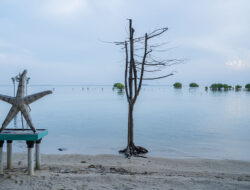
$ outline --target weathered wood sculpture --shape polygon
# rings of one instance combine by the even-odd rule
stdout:
[[[17,92],[16,97],[12,97],[3,95],[0,95],[0,100],[2,100],[8,103],[12,104],[12,106],[5,120],[4,121],[0,130],[0,133],[4,130],[11,121],[18,113],[20,110],[23,115],[27,123],[34,133],[36,132],[36,130],[32,122],[29,112],[29,104],[30,104],[46,95],[51,94],[52,94],[52,91],[46,91],[34,94],[27,96],[25,96],[25,80],[27,72],[27,70],[24,70],[20,77],[20,79]]]

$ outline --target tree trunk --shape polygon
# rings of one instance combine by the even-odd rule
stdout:
[[[134,143],[133,130],[134,126],[133,115],[133,109],[134,105],[133,104],[129,104],[128,117],[128,146],[131,145],[135,144]]]
[[[139,146],[135,146],[134,141],[134,132],[133,134],[134,127],[133,114],[134,104],[129,104],[128,117],[128,138],[127,147],[125,149],[118,151],[121,153],[125,154],[126,157],[137,156],[141,155],[139,154],[144,154],[148,152],[148,150],[143,147]]]

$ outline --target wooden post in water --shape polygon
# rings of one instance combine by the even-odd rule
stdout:
[[[7,140],[7,169],[12,169],[12,140]]]
[[[27,146],[28,150],[28,173],[30,176],[34,175],[34,155],[33,151],[34,145],[34,141],[26,141]]]
[[[4,141],[1,140],[0,143],[0,174],[3,174],[3,147]]]
[[[38,170],[40,170],[41,166],[41,162],[40,149],[40,144],[42,139],[38,140],[37,139],[36,144],[35,156],[36,162],[36,167],[34,167]]]

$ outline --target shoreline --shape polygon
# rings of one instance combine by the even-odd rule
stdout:
[[[42,154],[42,161],[41,170],[35,171],[35,175],[31,177],[27,175],[27,155],[18,153],[13,155],[13,170],[4,170],[4,174],[0,176],[0,189],[11,189],[15,190],[28,189],[81,189],[155,189],[223,189],[227,190],[234,189],[250,189],[250,161],[228,160],[221,160],[194,158],[186,158],[182,159],[147,157],[149,158],[135,157],[128,159],[121,155],[107,155],[107,154],[92,156],[94,155],[66,154]],[[4,166],[6,166],[6,153],[4,153]]]

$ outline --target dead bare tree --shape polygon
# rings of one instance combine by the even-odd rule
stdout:
[[[167,59],[160,60],[154,57],[151,53],[158,51],[163,51],[156,49],[165,45],[167,43],[160,43],[150,44],[151,41],[164,34],[168,29],[167,27],[157,29],[150,33],[145,33],[145,35],[141,37],[134,37],[135,30],[132,26],[132,21],[133,20],[129,19],[129,38],[122,42],[113,42],[117,45],[121,45],[123,50],[125,51],[125,64],[126,62],[125,71],[125,90],[127,98],[128,104],[128,127],[127,146],[124,150],[120,150],[119,152],[125,154],[127,157],[136,156],[147,153],[149,151],[145,148],[140,146],[135,146],[134,141],[134,123],[133,116],[134,106],[141,89],[143,80],[153,80],[165,78],[174,74],[172,73],[148,77],[144,77],[145,73],[154,73],[162,71],[164,67],[170,66],[179,62],[180,60],[173,59],[165,60]]]

